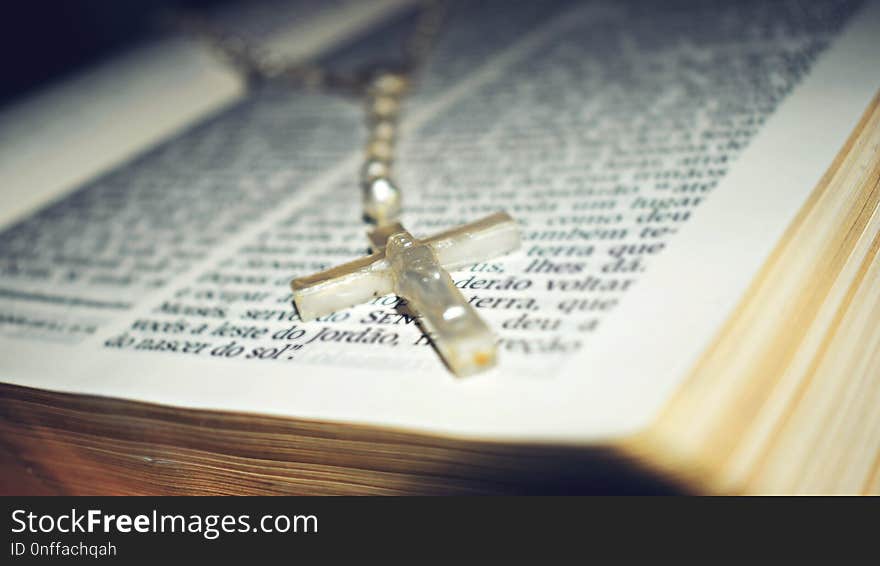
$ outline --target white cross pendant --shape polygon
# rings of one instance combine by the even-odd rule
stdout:
[[[496,213],[485,218],[420,240],[416,239],[398,223],[381,226],[370,233],[373,251],[371,255],[291,282],[294,300],[301,319],[306,321],[392,293],[405,299],[431,337],[435,346],[452,372],[461,377],[491,368],[496,363],[496,340],[493,333],[455,286],[448,272],[516,250],[521,245],[517,223],[507,213]]]

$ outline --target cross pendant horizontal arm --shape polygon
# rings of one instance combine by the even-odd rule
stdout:
[[[305,321],[394,293],[406,299],[433,337],[434,344],[455,374],[466,375],[495,364],[494,335],[454,285],[447,271],[484,261],[513,251],[520,246],[519,230],[515,221],[506,213],[496,213],[485,218],[420,240],[415,239],[399,224],[380,227],[370,235],[376,252],[368,256],[313,275],[293,280],[291,284],[295,303],[301,319]]]
[[[394,281],[383,245],[374,254],[304,277],[295,279],[291,282],[295,302],[301,319],[305,321],[367,302],[373,298],[394,293]],[[496,213],[480,220],[445,231],[419,241],[431,247],[442,267],[449,271],[480,262],[508,253],[518,248],[520,244],[519,231],[515,221],[506,213]],[[386,227],[379,230],[391,231]]]

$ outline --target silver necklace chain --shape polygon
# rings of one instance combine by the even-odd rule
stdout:
[[[364,216],[379,226],[397,223],[401,210],[401,192],[392,178],[392,167],[403,98],[413,85],[416,73],[420,70],[438,35],[446,14],[447,2],[442,0],[425,0],[420,3],[415,23],[400,47],[400,62],[384,64],[380,63],[352,72],[335,72],[313,63],[286,61],[276,53],[236,35],[209,25],[205,21],[190,17],[182,18],[180,23],[189,33],[204,38],[216,53],[235,68],[252,84],[271,81],[287,83],[295,87],[315,91],[364,98],[367,119],[368,137],[359,179],[362,189]]]

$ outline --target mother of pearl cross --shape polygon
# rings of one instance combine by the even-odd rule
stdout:
[[[496,213],[480,220],[420,240],[415,238],[399,223],[383,225],[371,232],[373,254],[333,268],[292,281],[293,298],[301,319],[305,321],[393,293],[407,300],[409,306],[420,318],[420,322],[429,333],[435,346],[452,372],[461,377],[493,367],[496,361],[496,337],[454,284],[448,272],[516,250],[520,245],[520,233],[516,223],[507,213]]]

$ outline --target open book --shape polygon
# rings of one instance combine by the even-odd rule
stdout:
[[[417,323],[392,295],[303,324],[291,301],[289,280],[365,255],[368,247],[356,179],[364,133],[358,101],[274,85],[246,90],[237,76],[196,43],[171,37],[2,116],[4,226],[0,235],[0,429],[5,490],[87,493],[375,493],[635,489],[738,492],[877,492],[880,488],[880,186],[880,40],[880,7],[836,0],[800,3],[453,2],[441,37],[406,104],[397,170],[408,228],[420,237],[503,209],[520,222],[524,246],[514,254],[452,273],[456,284],[499,335],[499,364],[492,371],[462,380],[449,374]],[[302,56],[341,68],[367,62],[403,31],[412,14],[406,2],[339,3],[273,32]]]

